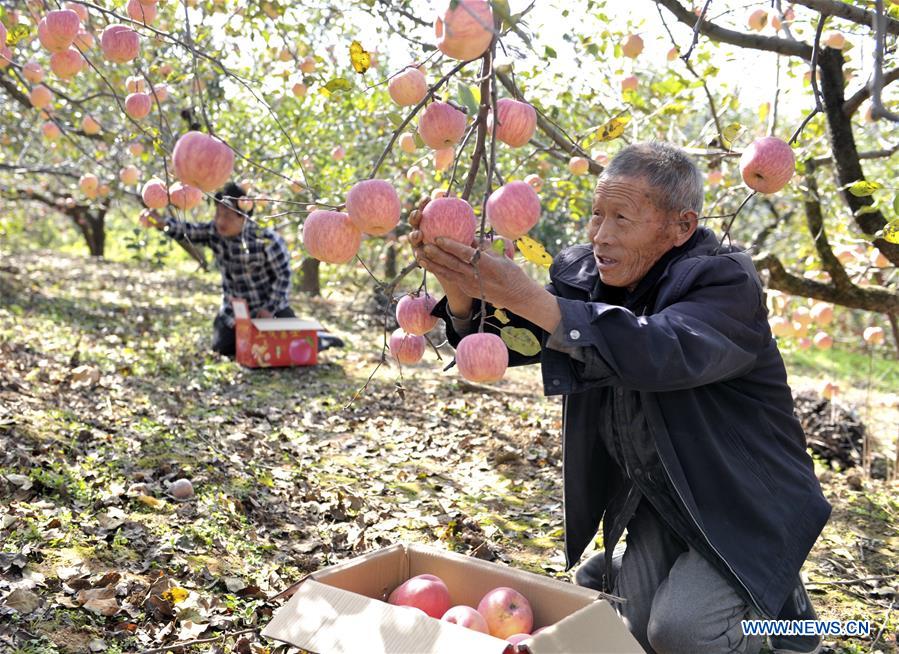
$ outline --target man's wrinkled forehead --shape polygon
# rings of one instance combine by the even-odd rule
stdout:
[[[609,201],[629,205],[635,208],[641,208],[648,204],[656,207],[660,207],[658,190],[653,188],[645,177],[619,176],[610,176],[604,173],[600,177],[594,190],[593,199],[593,204],[603,201]]]

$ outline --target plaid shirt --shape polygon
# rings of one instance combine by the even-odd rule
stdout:
[[[255,317],[260,310],[266,310],[273,314],[289,306],[288,297],[291,286],[290,256],[283,238],[270,228],[260,229],[252,220],[247,220],[241,235],[231,238],[225,238],[219,235],[213,223],[188,223],[169,217],[165,224],[165,232],[174,239],[185,239],[194,244],[208,245],[212,250],[222,277],[222,302],[220,311],[228,326],[234,327],[234,315],[230,297],[246,299],[251,315]]]

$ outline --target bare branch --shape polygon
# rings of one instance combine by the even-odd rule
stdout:
[[[571,140],[567,138],[555,127],[538,112],[537,119],[537,125],[559,148],[573,156],[581,156],[587,158],[589,165],[589,169],[590,173],[597,175],[601,174],[604,169],[600,164],[593,160],[587,152],[577,144]],[[502,72],[497,71],[497,77],[514,98],[522,101],[526,101],[523,95],[508,75]]]
[[[753,258],[757,270],[769,272],[768,287],[802,297],[812,298],[833,303],[849,308],[859,309],[881,313],[899,311],[899,294],[882,287],[870,287],[862,288],[855,286],[845,289],[838,289],[834,284],[817,281],[789,273],[775,255],[768,253]]]
[[[750,34],[723,28],[709,21],[703,20],[697,21],[696,16],[691,10],[685,7],[677,0],[655,0],[670,11],[679,21],[691,27],[698,24],[700,33],[716,41],[728,43],[742,47],[773,52],[790,56],[796,56],[808,61],[812,55],[812,48],[807,44],[782,38]]]
[[[817,11],[823,14],[827,14],[869,27],[873,25],[875,13],[845,2],[834,0],[793,0],[794,3]],[[899,35],[899,21],[888,18],[885,25],[887,34]]]
[[[843,112],[847,117],[851,117],[859,108],[863,102],[871,96],[871,86],[867,84],[845,101],[843,108]],[[899,79],[899,68],[895,68],[884,74],[883,79],[882,88]]]

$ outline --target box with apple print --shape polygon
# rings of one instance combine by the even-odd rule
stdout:
[[[246,302],[235,298],[232,302],[235,315],[236,359],[239,363],[247,367],[283,367],[316,365],[318,350],[318,331],[323,328],[317,321],[294,318],[277,318],[251,319]]]

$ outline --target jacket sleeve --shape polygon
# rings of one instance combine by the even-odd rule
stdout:
[[[185,239],[194,244],[208,244],[213,238],[217,236],[213,222],[203,223],[192,223],[178,220],[169,216],[165,222],[165,226],[164,230],[167,235],[176,240]]]
[[[480,320],[481,300],[474,300],[471,319],[456,317],[450,315],[447,298],[443,297],[432,310],[431,315],[441,318],[445,322],[447,339],[454,349],[465,335],[477,332]],[[535,324],[509,311],[505,311],[510,323],[501,326],[496,318],[492,318],[496,307],[486,302],[485,309],[487,316],[484,326],[484,332],[499,334],[502,327],[509,326],[524,328],[532,332],[543,346],[548,336],[544,330]],[[526,356],[515,351],[509,349],[509,366],[525,365],[540,362],[541,358],[539,353],[532,356]],[[554,289],[550,283],[547,288],[552,294]]]
[[[274,234],[270,242],[266,247],[265,251],[267,263],[274,278],[269,297],[263,306],[267,310],[273,314],[281,307],[287,304],[291,283],[290,256],[284,240],[280,235]]]
[[[737,377],[752,368],[760,351],[770,340],[761,288],[756,275],[731,257],[722,256],[691,260],[673,277],[672,302],[657,313],[639,317],[628,309],[602,303],[558,298],[562,316],[558,335],[563,346],[586,348],[589,352],[591,366],[571,365],[573,380],[567,380],[579,390],[598,385],[618,385],[635,390],[655,392],[692,388]]]

